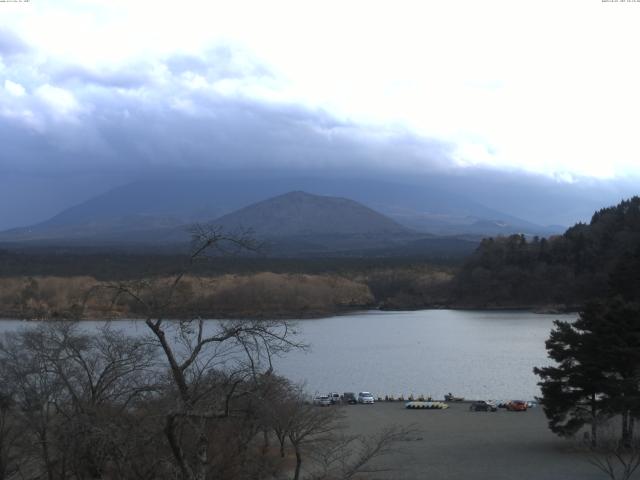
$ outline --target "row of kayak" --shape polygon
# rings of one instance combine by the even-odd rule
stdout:
[[[405,408],[410,409],[446,409],[450,407],[444,402],[433,401],[410,401],[405,403]]]

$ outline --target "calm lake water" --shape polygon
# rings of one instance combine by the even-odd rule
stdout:
[[[554,319],[573,320],[575,315],[550,315],[516,311],[485,311],[424,310],[407,312],[386,312],[372,311],[351,315],[299,321],[297,325],[300,340],[311,345],[309,352],[293,352],[274,362],[279,372],[295,381],[305,382],[309,393],[335,391],[339,392],[368,390],[379,396],[421,394],[441,398],[448,392],[469,398],[507,399],[512,398],[532,399],[539,394],[536,377],[532,372],[533,366],[550,365],[544,346]],[[133,333],[146,333],[146,328],[140,321],[119,321],[112,324]],[[31,323],[7,320],[0,322],[0,333],[17,329]],[[87,322],[87,327],[103,322]]]

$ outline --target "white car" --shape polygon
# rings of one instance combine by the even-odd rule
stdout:
[[[374,398],[372,394],[368,392],[359,392],[358,395],[357,399],[358,403],[365,404],[372,404],[375,402]]]
[[[315,405],[322,406],[329,406],[333,403],[331,403],[331,398],[327,395],[316,395],[313,400],[313,404]]]

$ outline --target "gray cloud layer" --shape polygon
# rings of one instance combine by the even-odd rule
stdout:
[[[0,29],[0,229],[32,223],[52,215],[64,207],[129,180],[148,176],[195,172],[225,172],[248,175],[394,176],[409,182],[439,182],[498,209],[541,222],[557,208],[557,203],[548,202],[534,206],[538,194],[553,187],[553,182],[546,178],[481,170],[462,172],[451,167],[450,145],[416,136],[400,128],[363,126],[296,103],[282,96],[276,76],[245,52],[228,46],[214,48],[197,56],[183,54],[107,68],[96,68],[42,59],[15,34]],[[584,211],[555,216],[568,224]],[[602,199],[616,199],[619,190],[600,195]],[[573,199],[588,196],[574,189]]]
[[[148,169],[207,169],[254,168],[317,169],[392,168],[397,170],[446,165],[447,147],[439,142],[416,139],[404,131],[381,128],[368,128],[334,118],[322,111],[314,110],[279,99],[276,82],[267,69],[254,63],[241,52],[225,47],[210,50],[202,56],[179,55],[156,61],[123,66],[117,69],[91,70],[83,66],[43,63],[27,68],[34,59],[27,54],[16,58],[2,53],[5,68],[0,81],[6,86],[2,92],[3,107],[0,111],[0,140],[4,147],[2,173],[56,173],[108,171],[139,173]],[[6,34],[5,49],[16,51],[17,40]]]

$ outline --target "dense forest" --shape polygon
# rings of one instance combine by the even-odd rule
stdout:
[[[604,295],[612,288],[619,292],[637,291],[638,273],[640,269],[640,197],[634,197],[615,206],[602,209],[594,214],[589,224],[578,223],[560,236],[527,240],[523,235],[485,239],[460,270],[452,286],[452,297],[457,304],[490,307],[556,306],[570,308],[581,306],[586,300]]]
[[[55,276],[59,277],[92,276],[99,280],[128,280],[156,276],[172,275],[183,270],[188,263],[187,252],[164,251],[150,247],[126,250],[120,249],[69,247],[0,247],[0,278]],[[213,256],[204,258],[189,267],[189,271],[194,274],[209,276],[232,274],[246,275],[267,272],[277,273],[334,274],[349,276],[364,275],[381,270],[398,269],[404,270],[429,265],[447,270],[460,266],[466,260],[464,255],[439,256],[407,254],[403,256],[382,256],[322,257],[315,256],[292,258],[261,255],[245,256]]]

